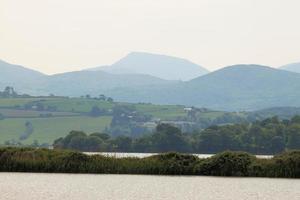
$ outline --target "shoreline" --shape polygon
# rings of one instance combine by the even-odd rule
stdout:
[[[155,155],[164,154],[162,153],[152,153],[134,152],[82,152],[83,154],[90,155],[101,155],[110,157],[123,158],[144,158],[149,157]],[[214,154],[210,154],[202,153],[204,154],[198,153],[183,153],[181,154],[186,154],[196,156],[200,158],[200,159],[205,158],[209,158],[219,153]],[[266,159],[270,159],[274,157],[274,155],[269,155],[263,154],[259,155],[253,155],[257,158]]]
[[[264,158],[257,158],[250,154],[243,152],[238,152],[226,151],[207,158],[200,158],[194,155],[188,154],[182,154],[174,152],[159,154],[143,158],[131,157],[125,157],[121,158],[102,155],[88,155],[79,152],[67,150],[55,150],[27,148],[0,148],[0,172],[22,172],[55,173],[94,174],[118,174],[151,175],[163,175],[214,176],[237,177],[265,177],[300,178],[300,151],[291,151],[276,155],[272,158],[268,159]]]

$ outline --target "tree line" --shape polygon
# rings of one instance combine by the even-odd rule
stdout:
[[[0,91],[0,98],[20,98],[31,97],[30,95],[26,94],[21,94],[21,95],[16,92],[13,87],[9,86],[6,86],[3,91]]]
[[[81,131],[72,131],[65,137],[55,140],[53,146],[58,149],[70,149],[82,151],[99,151],[122,152],[166,152],[170,151],[196,153],[215,153],[228,150],[237,151],[244,151],[256,154],[275,154],[287,150],[296,149],[300,149],[300,116],[295,116],[289,120],[280,120],[276,117],[269,118],[251,123],[246,123],[212,126],[201,131],[196,131],[192,133],[184,133],[178,128],[168,124],[159,124],[154,132],[150,134],[143,135],[139,137],[133,137],[121,135],[112,138],[109,134],[103,133],[93,133],[89,135]]]

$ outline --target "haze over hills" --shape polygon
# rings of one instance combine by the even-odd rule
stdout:
[[[206,105],[212,107],[222,109],[233,109],[237,108],[247,110],[259,109],[268,107],[279,106],[300,106],[298,99],[300,96],[300,75],[295,73],[283,71],[264,66],[256,65],[237,65],[233,66],[230,66],[209,74],[205,76],[197,78],[189,82],[186,90],[189,96],[194,98],[186,98],[190,100],[190,104],[196,104],[202,100],[203,107]],[[194,94],[191,94],[193,90],[201,91]]]
[[[111,92],[111,94],[123,101],[134,101],[132,102],[142,101],[147,102],[147,100],[154,103],[167,104],[176,104],[191,105],[200,107],[204,107],[221,110],[253,110],[271,107],[282,106],[300,106],[299,98],[300,96],[300,76],[299,74],[257,65],[237,65],[228,67],[222,69],[192,80],[163,88],[148,88],[147,93],[145,90],[141,91],[135,91],[133,96],[126,95],[134,91],[129,90],[116,93]]]
[[[298,63],[294,63],[285,65],[279,68],[281,69],[293,72],[300,73],[300,62]]]
[[[27,80],[33,78],[37,78],[42,77],[45,75],[41,73],[40,72],[23,67],[23,66],[11,64],[4,61],[0,60],[0,67],[1,77],[1,81],[21,81],[25,79]]]
[[[89,94],[96,96],[100,94],[105,94],[114,89],[122,90],[122,88],[130,88],[134,90],[140,88],[142,88],[146,86],[151,87],[156,86],[158,87],[170,84],[176,83],[178,81],[169,81],[148,75],[140,74],[113,74],[102,71],[77,71],[59,74],[46,77],[46,81],[42,84],[45,86],[40,90],[46,94],[50,92],[58,95],[79,96]]]
[[[254,110],[272,107],[279,107],[291,106],[300,107],[300,74],[258,65],[240,65],[230,66],[193,79],[189,81],[173,81],[161,79],[153,76],[142,74],[115,74],[102,71],[81,71],[58,74],[49,76],[26,68],[1,62],[0,67],[0,87],[11,86],[21,93],[28,93],[34,95],[47,95],[51,93],[58,95],[79,96],[89,94],[93,96],[104,94],[113,98],[118,101],[131,102],[140,102],[162,104],[178,104],[190,106],[204,107],[214,109],[231,111],[248,110]]]
[[[186,81],[203,75],[208,73],[208,70],[185,59],[169,56],[149,53],[139,52],[132,52],[126,56],[115,63],[109,66],[105,66],[89,69],[87,70],[102,70],[110,73],[119,74],[145,74],[168,80],[181,80]]]
[[[169,81],[148,75],[142,74],[114,74],[101,71],[77,71],[58,74],[50,75],[46,75],[36,71],[17,65],[10,64],[0,60],[0,88],[3,88],[7,86],[11,86],[21,93],[27,93],[33,95],[47,95],[51,93],[58,95],[79,96],[87,94],[99,95],[107,92],[113,89],[129,88],[134,89],[138,87],[158,85],[162,86],[166,84],[172,84],[179,81]]]
[[[28,92],[36,94],[34,88],[32,91],[31,88],[32,86],[38,84],[38,82],[42,80],[46,75],[43,74],[37,71],[26,68],[22,66],[8,63],[4,61],[0,60],[0,87],[10,86],[10,85],[14,86],[20,90],[21,91]]]

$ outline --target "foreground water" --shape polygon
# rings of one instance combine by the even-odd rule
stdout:
[[[279,179],[257,178],[236,178],[214,177],[192,176],[157,176],[135,175],[114,175],[70,174],[56,174],[14,173],[0,173],[0,199],[11,200],[19,199],[30,200],[38,200],[42,199],[47,200],[57,199],[64,200],[70,199],[75,200],[88,200],[92,199],[99,200],[174,200],[249,200],[300,200],[300,179]]]

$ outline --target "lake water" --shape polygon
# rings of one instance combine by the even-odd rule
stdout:
[[[156,155],[156,153],[131,153],[113,152],[84,152],[85,154],[90,155],[102,155],[112,157],[122,158],[125,157],[136,157],[141,158],[148,157],[154,155]],[[200,158],[208,158],[214,155],[215,154],[192,154]],[[261,158],[266,158],[268,159],[274,157],[271,155],[256,155],[256,157]]]
[[[136,175],[115,175],[71,174],[56,174],[14,173],[0,173],[0,200],[13,200],[17,199],[28,200],[65,200],[69,199],[76,200],[178,200],[274,200],[300,200],[300,179],[281,179],[259,178],[234,178],[214,177],[192,176],[158,176]]]

